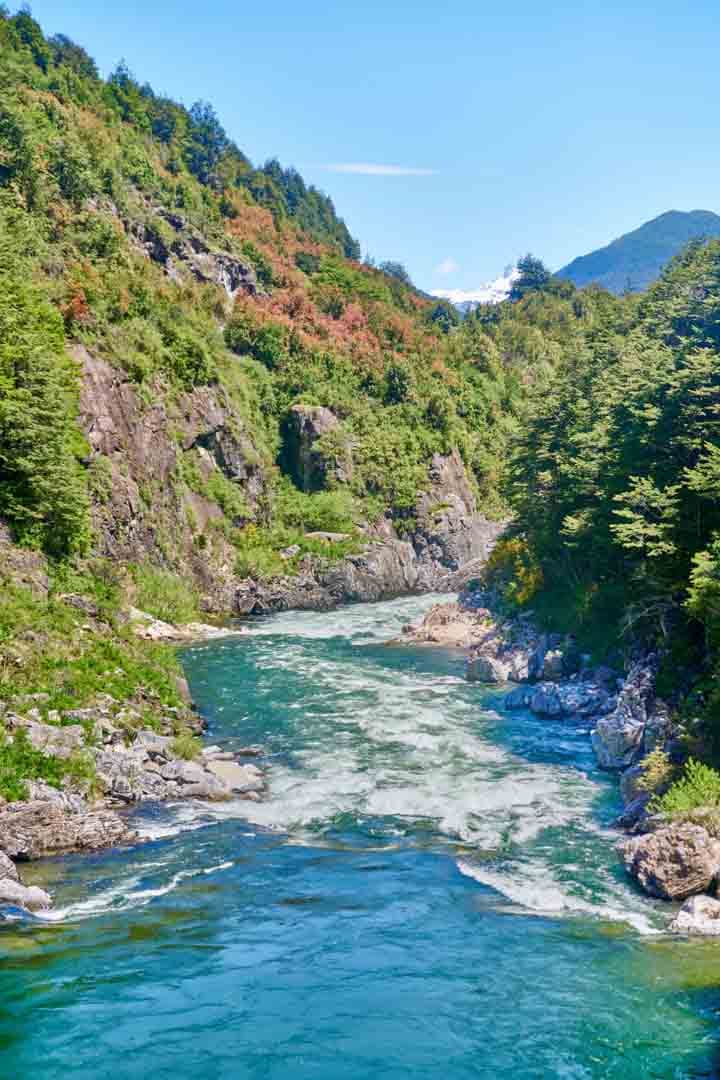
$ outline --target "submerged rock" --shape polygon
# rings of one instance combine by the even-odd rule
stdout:
[[[626,869],[650,895],[669,900],[679,900],[708,890],[720,869],[720,840],[712,839],[705,829],[696,825],[679,824],[669,826],[648,834],[635,837],[625,843],[622,850]]]
[[[707,936],[720,935],[720,900],[706,895],[696,895],[687,899],[670,925],[670,931],[675,933]]]

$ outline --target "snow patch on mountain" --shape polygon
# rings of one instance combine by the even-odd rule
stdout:
[[[471,310],[482,303],[496,304],[508,298],[513,283],[519,276],[519,271],[514,265],[506,268],[503,274],[492,281],[484,284],[475,289],[465,290],[458,289],[436,290],[432,292],[433,296],[450,300],[454,304],[463,311]]]

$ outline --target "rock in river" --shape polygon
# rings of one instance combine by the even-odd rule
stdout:
[[[706,895],[697,895],[687,899],[670,926],[670,930],[675,933],[709,936],[714,935],[720,935],[720,900]]]
[[[69,809],[60,802],[38,800],[11,804],[0,810],[0,849],[13,859],[28,860],[59,853],[86,850],[97,850],[136,839],[136,835],[115,812],[104,810],[88,810],[77,812]]]
[[[669,900],[682,900],[695,894],[706,892],[720,870],[720,840],[712,839],[707,831],[700,826],[688,824],[669,825],[655,832],[632,838],[623,845],[623,853],[626,869],[650,895]]]

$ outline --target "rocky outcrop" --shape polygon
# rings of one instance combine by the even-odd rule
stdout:
[[[625,841],[622,851],[626,869],[650,895],[669,900],[682,900],[690,896],[708,891],[720,870],[720,840],[711,838],[706,830],[696,825],[676,824]]]
[[[671,727],[667,707],[655,701],[654,682],[657,669],[657,658],[653,656],[637,662],[630,670],[620,689],[616,707],[599,721],[591,736],[593,745],[599,764],[605,769],[623,769],[632,765],[669,736]]]
[[[143,715],[130,705],[117,702],[106,693],[98,704],[60,713],[50,710],[43,721],[39,709],[46,694],[14,699],[12,709],[0,704],[3,726],[12,740],[21,729],[30,743],[45,754],[64,759],[82,753],[85,763],[92,766],[91,782],[67,779],[61,789],[40,780],[26,780],[27,800],[7,804],[0,801],[0,905],[16,905],[33,911],[50,905],[50,898],[41,890],[26,887],[20,882],[14,862],[77,851],[92,851],[137,841],[137,836],[116,809],[145,801],[196,799],[216,801],[231,799],[260,800],[266,789],[264,770],[244,759],[262,754],[262,747],[248,747],[235,753],[214,745],[200,749],[186,733],[179,739],[172,734],[179,721],[178,710],[171,710],[159,724],[167,733],[142,727]],[[18,709],[32,702],[32,707],[21,714]]]
[[[170,568],[198,585],[208,610],[231,612],[237,580],[234,573],[235,549],[212,523],[224,517],[220,506],[202,491],[211,490],[216,473],[235,484],[250,508],[265,496],[266,478],[259,455],[223,390],[219,386],[200,387],[181,395],[171,411],[159,385],[149,401],[125,373],[89,353],[83,346],[74,346],[73,354],[82,368],[80,421],[91,450],[88,462],[93,492],[93,517],[98,554],[118,562],[149,563]],[[183,481],[184,470],[190,468],[197,490]]]
[[[465,467],[457,452],[433,457],[426,491],[418,497],[415,533],[400,538],[390,515],[367,527],[364,551],[333,563],[320,556],[305,559],[295,574],[262,582],[235,576],[236,551],[217,524],[223,517],[221,506],[208,495],[218,475],[238,489],[250,513],[266,513],[270,462],[263,462],[236,410],[219,386],[198,387],[181,395],[172,411],[160,387],[148,398],[125,373],[76,345],[73,352],[82,369],[80,420],[91,449],[88,461],[94,494],[93,512],[98,554],[121,563],[149,563],[168,568],[198,584],[206,610],[239,614],[297,608],[323,610],[344,602],[382,599],[408,593],[445,588],[448,577],[469,560],[484,560],[503,526],[484,518],[478,511]],[[347,484],[353,473],[351,442],[338,418],[326,407],[297,404],[290,409],[284,433],[283,467],[305,491],[318,491],[330,481]]]
[[[239,291],[253,296],[260,292],[255,272],[249,262],[230,251],[213,248],[199,231],[180,212],[158,205],[148,205],[145,219],[125,218],[123,223],[134,245],[146,255],[161,266],[172,280],[181,280],[189,274],[198,281],[217,285],[224,289],[230,299],[234,298]],[[118,208],[111,204],[107,208],[119,216]]]
[[[0,810],[0,850],[12,859],[24,861],[51,855],[76,851],[93,851],[134,841],[136,835],[116,812],[106,809],[74,808],[59,798],[55,800],[46,799],[10,804]]]
[[[350,438],[344,433],[341,423],[331,410],[323,406],[296,404],[290,409],[284,425],[282,458],[285,470],[302,490],[308,492],[319,491],[327,487],[329,481],[347,484],[352,478],[353,468]],[[327,446],[329,435],[333,435],[332,446]]]
[[[479,642],[488,631],[490,621],[485,619],[474,610],[465,608],[457,601],[452,601],[435,605],[417,626],[406,626],[403,631],[403,639],[404,643],[427,644],[468,649]]]
[[[418,497],[416,508],[417,527],[412,537],[413,546],[426,573],[439,580],[475,560],[485,561],[505,524],[493,521],[480,514],[465,466],[457,449],[446,455],[436,454],[430,463],[428,489]]]
[[[696,895],[687,899],[670,925],[670,931],[677,934],[708,936],[715,936],[720,935],[720,900],[706,895]]]

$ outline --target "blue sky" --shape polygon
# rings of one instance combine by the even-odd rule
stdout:
[[[230,135],[256,163],[273,156],[300,169],[305,178],[330,194],[364,249],[378,259],[401,259],[423,289],[474,288],[529,249],[556,268],[668,209],[720,209],[717,69],[720,29],[716,0],[639,3],[519,0],[506,4],[467,0],[321,3],[316,0],[260,2],[137,0],[102,4],[97,0],[34,0],[31,10],[47,32],[64,32],[88,49],[105,74],[123,57],[139,79],[188,104],[201,97],[212,102]]]

